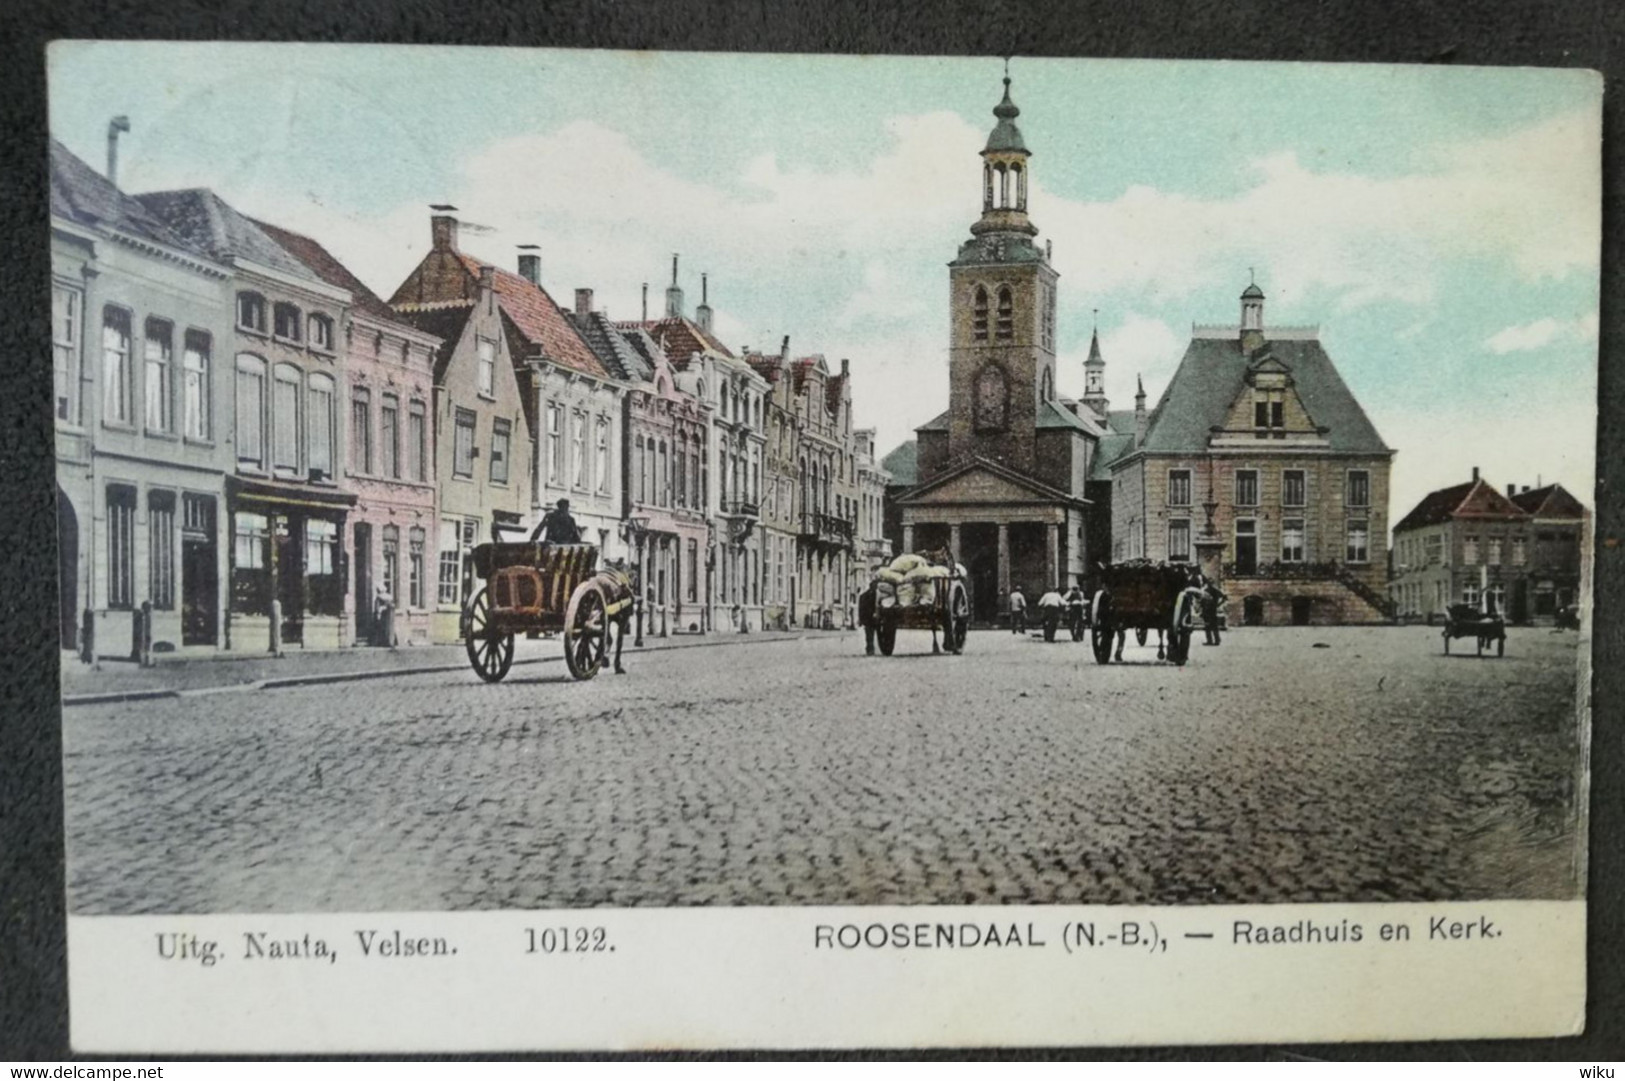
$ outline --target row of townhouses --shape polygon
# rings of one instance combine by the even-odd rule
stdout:
[[[612,322],[583,288],[564,309],[542,285],[539,254],[522,249],[511,272],[461,251],[454,208],[435,208],[429,252],[386,301],[314,239],[249,217],[207,189],[128,195],[103,176],[55,141],[51,147],[53,333],[63,646],[93,657],[189,648],[252,651],[454,641],[472,582],[467,553],[504,526],[527,530],[561,499],[605,558],[625,558],[640,572],[647,634],[850,625],[861,583],[890,550],[881,525],[887,474],[875,460],[874,432],[853,429],[850,365],[808,356],[729,349],[715,336],[707,297],[689,315],[674,260],[663,316]]]

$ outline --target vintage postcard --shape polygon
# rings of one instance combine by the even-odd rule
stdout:
[[[1098,1045],[1552,1036],[1584,1028],[1591,513],[1595,485],[1602,79],[1588,71],[67,41],[50,47],[50,215],[72,1042],[80,1052],[215,1053]]]

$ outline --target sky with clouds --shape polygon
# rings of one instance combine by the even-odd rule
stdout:
[[[520,242],[541,245],[544,284],[562,304],[584,285],[614,318],[636,318],[645,281],[657,309],[677,251],[691,309],[706,271],[719,334],[730,347],[774,347],[789,334],[793,353],[851,359],[857,424],[875,427],[886,450],[946,406],[947,265],[980,209],[980,149],[992,124],[1003,65],[996,59],[671,54],[365,46],[57,42],[49,59],[52,134],[94,166],[103,165],[108,118],[130,116],[120,152],[120,185],[131,192],[210,186],[241,210],[318,238],[385,297],[427,250],[429,203],[459,206],[465,250],[511,268]],[[1010,73],[1033,166],[1029,208],[1061,275],[1057,331],[1062,393],[1081,393],[1083,360],[1097,320],[1114,404],[1129,407],[1138,375],[1154,402],[1182,356],[1193,322],[1234,322],[1251,267],[1267,295],[1266,324],[1319,324],[1326,347],[1396,456],[1392,495],[1395,519],[1430,489],[1467,479],[1473,465],[1498,484],[1559,480],[1590,503],[1594,482],[1600,198],[1600,79],[1585,71],[1014,59]]]

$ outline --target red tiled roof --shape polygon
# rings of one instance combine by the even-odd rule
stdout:
[[[1549,518],[1580,518],[1586,515],[1586,508],[1559,484],[1554,484],[1519,492],[1510,498],[1522,510],[1532,515]]]
[[[311,238],[256,219],[250,219],[275,242],[327,283],[349,291],[353,298],[352,307],[372,317],[401,326],[414,326],[411,322],[404,319],[349,271],[344,265],[318,242]]]
[[[832,414],[838,414],[842,399],[842,392],[848,376],[843,373],[830,378],[826,385],[826,410]]]
[[[1522,519],[1527,516],[1518,506],[1483,480],[1476,480],[1434,491],[1425,496],[1394,528],[1396,532],[1445,522],[1454,518],[1491,518]]]
[[[503,310],[530,345],[540,348],[547,359],[564,367],[602,378],[609,376],[600,362],[544,289],[520,275],[494,267],[494,291]],[[470,275],[477,281],[485,264],[460,251],[457,256]]]
[[[796,394],[803,393],[807,375],[813,367],[822,361],[822,356],[815,355],[796,359],[792,362],[791,369],[793,376],[793,388]]]
[[[771,383],[776,383],[782,375],[781,359],[780,354],[746,353],[744,359],[756,373]]]
[[[626,329],[641,329],[647,332],[661,348],[675,370],[686,371],[693,356],[699,352],[709,351],[728,357],[735,356],[716,337],[685,317],[678,316],[646,321],[617,322],[617,326]]]

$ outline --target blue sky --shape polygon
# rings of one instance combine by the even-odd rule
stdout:
[[[1000,60],[583,52],[365,46],[84,42],[53,45],[49,70],[53,135],[100,167],[108,117],[128,114],[134,128],[121,144],[120,184],[131,191],[207,185],[243,210],[317,237],[386,297],[428,246],[428,203],[449,202],[489,232],[465,233],[464,248],[511,267],[517,242],[542,245],[544,283],[562,304],[582,285],[616,318],[636,317],[642,282],[659,298],[678,251],[691,307],[707,271],[720,333],[730,346],[775,346],[788,333],[795,353],[852,359],[857,417],[889,449],[946,405],[946,266],[979,211],[980,150],[999,94]],[[1096,308],[1114,404],[1129,406],[1138,374],[1154,400],[1182,355],[1191,323],[1233,321],[1251,266],[1269,297],[1265,323],[1316,323],[1340,369],[1396,455],[1393,506],[1396,518],[1429,489],[1465,479],[1475,464],[1496,483],[1560,480],[1589,502],[1593,488],[1600,184],[1600,79],[1584,71],[1014,59],[1010,73],[1033,163],[1032,215],[1062,272],[1058,326],[1062,392],[1078,392]]]

